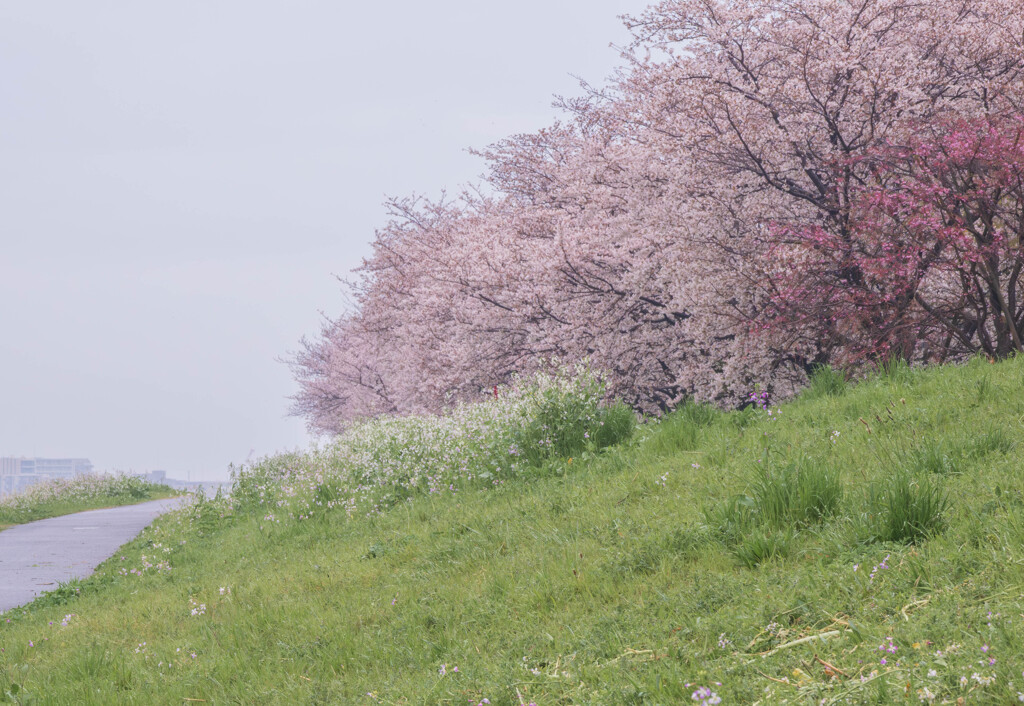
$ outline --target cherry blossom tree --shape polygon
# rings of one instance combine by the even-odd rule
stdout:
[[[523,373],[585,357],[608,374],[609,390],[645,412],[670,408],[686,397],[741,403],[756,380],[777,395],[793,392],[814,364],[854,360],[858,354],[898,342],[906,350],[942,349],[940,329],[964,346],[1012,346],[1014,328],[977,304],[994,293],[991,263],[976,262],[978,288],[959,310],[951,270],[938,255],[911,292],[871,257],[839,257],[866,247],[911,258],[912,244],[893,222],[916,198],[913,179],[939,165],[936,157],[911,162],[899,149],[923,149],[914,136],[924,129],[1024,112],[1024,18],[1015,0],[668,0],[627,21],[636,38],[615,80],[564,104],[567,120],[533,134],[514,136],[480,152],[490,167],[486,195],[470,191],[451,201],[394,200],[391,222],[379,231],[356,284],[356,308],[307,341],[293,362],[300,388],[295,407],[317,429],[332,431],[356,416],[435,410]],[[996,264],[1000,295],[1017,302],[1016,276],[1003,253]],[[866,283],[862,294],[843,286],[842,280]]]
[[[663,2],[632,22],[638,51],[630,73],[611,96],[610,120],[617,118],[635,132],[663,162],[674,165],[675,192],[666,209],[697,210],[717,228],[679,229],[700,248],[721,255],[700,296],[715,314],[705,340],[731,317],[757,321],[774,294],[774,279],[787,273],[792,263],[776,258],[774,225],[798,222],[828,235],[836,248],[850,247],[852,196],[872,179],[857,158],[882,144],[899,144],[914,127],[956,117],[969,119],[996,111],[1021,111],[1024,21],[1014,2],[909,2],[901,0],[824,1],[816,0],[692,0]],[[778,362],[804,368],[830,360],[844,339],[833,320],[803,320],[801,325],[775,330],[770,352]]]

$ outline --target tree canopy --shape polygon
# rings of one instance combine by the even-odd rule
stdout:
[[[391,200],[391,220],[376,233],[372,254],[357,272],[356,307],[304,342],[292,362],[300,388],[293,407],[317,431],[335,432],[352,419],[384,413],[433,411],[521,374],[584,358],[607,375],[609,391],[644,412],[671,408],[685,398],[742,402],[755,382],[784,394],[795,390],[815,364],[857,365],[876,357],[900,356],[910,361],[944,360],[979,351],[1001,357],[1021,348],[1024,307],[1017,287],[1022,265],[1024,65],[1024,14],[1015,0],[667,0],[626,21],[634,37],[615,80],[564,103],[564,121],[534,133],[513,136],[478,152],[490,165],[486,188],[433,202],[415,198]]]

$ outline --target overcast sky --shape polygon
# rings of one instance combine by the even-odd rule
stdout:
[[[335,275],[346,275],[368,252],[374,229],[385,222],[384,197],[415,192],[432,195],[478,178],[485,166],[464,150],[548,125],[557,115],[551,96],[579,94],[573,74],[599,84],[622,61],[609,44],[624,45],[629,38],[617,15],[642,10],[644,0],[520,0],[510,3],[458,0],[366,2],[279,0],[140,2],[0,1],[0,455],[85,456],[102,470],[167,470],[173,477],[226,478],[228,463],[308,444],[303,421],[286,415],[294,384],[282,358],[319,329],[321,312],[334,316],[345,306]]]

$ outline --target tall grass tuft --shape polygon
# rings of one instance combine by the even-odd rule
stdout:
[[[684,419],[694,426],[702,428],[707,427],[714,423],[724,412],[710,404],[697,402],[691,398],[686,400],[685,403],[676,408],[673,414],[682,419]]]
[[[810,400],[823,398],[840,396],[848,390],[848,384],[845,374],[826,365],[816,367],[809,377],[808,386],[802,394],[802,398]]]
[[[799,529],[819,522],[839,512],[843,497],[843,489],[837,472],[821,460],[800,457],[784,463],[760,468],[748,494],[739,495],[705,509],[705,522],[729,546],[743,565],[752,567],[772,558],[786,555]]]
[[[1005,454],[1010,452],[1017,446],[1017,442],[1003,428],[996,428],[988,431],[974,438],[968,445],[968,454],[979,458],[991,453],[998,453]]]
[[[617,402],[611,405],[599,409],[597,415],[597,425],[593,427],[590,441],[596,449],[603,449],[617,445],[631,438],[636,428],[637,420],[636,413],[627,405],[621,402]]]
[[[901,469],[884,481],[871,487],[869,491],[869,505],[876,520],[873,539],[880,541],[888,541],[914,544],[942,530],[945,524],[943,516],[949,506],[948,494],[934,476],[913,474]]]
[[[776,528],[794,525],[804,526],[818,522],[836,513],[843,498],[843,489],[837,472],[822,461],[804,456],[777,466],[769,465],[761,470],[753,486],[753,495],[757,512],[763,523]]]
[[[909,459],[911,469],[916,472],[931,473],[941,475],[947,475],[959,472],[959,465],[953,453],[947,447],[942,439],[935,439],[924,443],[913,449]]]
[[[695,402],[691,398],[663,418],[658,425],[656,433],[647,444],[648,449],[659,455],[666,455],[682,451],[689,451],[695,449],[703,439],[702,431],[713,424],[723,413],[711,405]]]
[[[668,414],[658,423],[655,433],[646,443],[646,447],[655,454],[665,456],[681,452],[694,450],[698,445],[700,440],[700,429],[684,418],[675,414]]]
[[[893,383],[905,383],[909,381],[912,371],[907,361],[901,356],[894,355],[878,361],[878,372],[881,377]]]
[[[759,526],[760,519],[756,502],[754,498],[748,495],[737,495],[726,500],[706,506],[703,511],[705,524],[726,544],[737,544]]]
[[[976,400],[979,404],[989,399],[993,391],[993,387],[990,375],[986,373],[979,376],[975,383]]]
[[[763,563],[776,558],[784,558],[790,554],[792,547],[795,533],[791,528],[769,531],[758,528],[744,538],[733,548],[733,552],[742,565],[748,568],[754,568]]]

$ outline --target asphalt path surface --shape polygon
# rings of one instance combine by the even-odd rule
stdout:
[[[118,548],[135,537],[157,517],[182,503],[179,497],[113,508],[88,511],[37,521],[0,531],[0,613],[30,602],[43,592],[56,589],[61,582],[89,576],[99,564],[114,554]]]

